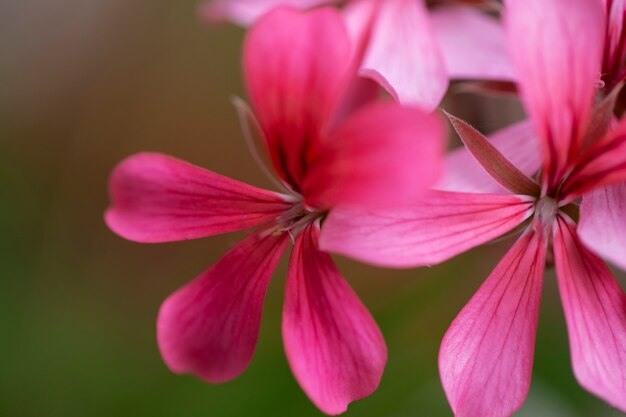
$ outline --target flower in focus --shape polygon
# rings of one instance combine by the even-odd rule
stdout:
[[[475,166],[457,167],[459,181],[448,180],[443,190],[434,191],[421,202],[399,210],[365,210],[336,208],[326,220],[320,247],[382,265],[400,267],[436,264],[506,233],[525,222],[521,236],[452,323],[443,340],[439,357],[440,376],[448,399],[456,416],[471,417],[502,417],[511,415],[524,403],[530,384],[543,275],[548,254],[552,252],[569,335],[572,365],[577,380],[584,388],[626,413],[626,295],[600,256],[625,270],[626,236],[626,118],[614,123],[612,114],[615,95],[601,98],[594,108],[602,60],[604,36],[604,14],[599,2],[584,0],[511,0],[506,3],[506,23],[512,55],[518,74],[522,98],[537,136],[542,163],[537,178],[528,175],[537,166],[531,142],[492,143],[468,125],[450,115],[451,121],[471,154],[483,169],[475,172]],[[520,135],[529,123],[525,122],[510,128],[503,137]],[[455,153],[456,162],[467,160],[468,154]],[[512,163],[514,159],[522,160],[523,166]]]
[[[444,3],[458,3],[436,6],[430,10],[423,0],[211,0],[204,3],[201,13],[210,20],[230,20],[246,26],[277,5],[286,5],[306,9],[325,4],[346,4],[342,12],[353,37],[359,37],[363,31],[371,31],[371,38],[359,74],[375,81],[403,104],[418,105],[427,110],[436,108],[446,92],[450,79],[510,81],[515,79],[507,54],[502,27],[497,20],[466,5],[461,1]],[[369,19],[373,13],[375,18]]]
[[[109,183],[112,203],[106,214],[106,222],[118,235],[137,242],[163,242],[197,238],[254,227],[252,233],[200,276],[171,295],[160,308],[156,335],[163,359],[173,372],[195,374],[207,382],[222,382],[239,376],[251,361],[258,335],[264,298],[271,274],[293,238],[294,242],[288,269],[282,327],[286,354],[293,373],[306,394],[324,413],[337,414],[345,411],[351,401],[370,395],[378,386],[386,360],[386,346],[376,323],[336,268],[329,255],[318,248],[320,224],[337,203],[363,208],[383,204],[404,204],[420,196],[438,177],[443,149],[443,125],[437,116],[390,102],[366,104],[347,98],[356,72],[359,50],[351,41],[340,14],[332,8],[322,8],[306,13],[279,7],[263,17],[249,30],[244,49],[244,72],[249,95],[266,148],[284,193],[261,190],[164,155],[144,153],[129,157],[116,168]]]

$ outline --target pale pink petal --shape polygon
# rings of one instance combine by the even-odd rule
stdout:
[[[442,384],[456,417],[509,417],[520,407],[526,398],[530,385],[532,370],[535,340],[547,243],[540,233],[529,231],[522,236],[500,262],[477,292],[454,320],[444,337],[439,355],[439,366]]]
[[[626,183],[616,185],[600,188],[584,195],[580,211],[580,219],[578,230],[580,238],[586,246],[598,255],[612,262],[626,271]]]
[[[604,17],[600,2],[587,0],[508,0],[505,6],[510,52],[518,73],[521,93],[527,111],[537,130],[545,160],[544,179],[548,187],[554,187],[571,165],[580,147],[582,136],[585,132],[592,106],[595,89],[599,82],[604,38]]]
[[[620,183],[626,181],[626,118],[622,118],[617,125],[610,129],[609,133],[587,151],[579,160],[575,169],[563,185],[561,191],[564,199],[572,200],[595,188],[611,184]]]
[[[576,235],[575,224],[560,217],[554,228],[554,248],[557,276],[568,329],[573,369],[579,383],[586,389],[626,413],[626,295],[602,260],[585,248]]]
[[[431,26],[428,12],[422,0],[385,0],[381,5],[372,31],[369,48],[365,55],[360,73],[377,81],[395,98],[404,104],[418,105],[427,110],[435,109],[448,88],[448,79],[438,45]]]
[[[508,54],[503,27],[497,19],[480,12],[471,7],[452,7],[437,7],[431,14],[431,20],[442,54],[447,72],[450,78],[461,79],[482,79],[508,81],[516,79]]]
[[[237,245],[208,270],[166,299],[160,310],[157,325],[157,338],[161,354],[168,367],[175,373],[192,373],[208,382],[222,382],[235,378],[245,370],[252,358],[258,337],[264,296],[271,276],[290,239],[284,234],[278,237],[270,236],[263,238],[253,235]]]
[[[341,275],[328,255],[319,251],[317,242],[319,230],[315,225],[307,228],[297,238],[290,262],[283,315],[283,336],[288,360],[295,376],[305,392],[317,407],[324,412],[332,415],[344,412],[349,403],[372,394],[380,382],[387,356],[387,351],[381,332],[369,313]]]
[[[307,165],[306,155],[319,139],[348,85],[351,65],[351,44],[342,17],[336,9],[322,8],[306,13],[284,8],[277,8],[265,15],[249,32],[244,45],[244,71],[251,102],[265,135],[271,158],[278,173],[294,190],[299,191]]]
[[[533,203],[528,197],[509,195],[471,194],[448,192],[434,192],[419,203],[403,208],[367,210],[344,207],[338,207],[332,210],[323,225],[321,246],[325,250],[349,256],[365,262],[382,266],[399,267],[410,267],[437,264],[504,234],[520,224],[533,213]]]
[[[319,5],[339,2],[336,0],[210,0],[206,1],[200,6],[200,12],[201,16],[211,22],[220,21],[231,21],[241,25],[249,25],[273,8],[279,6],[288,6],[304,10]]]
[[[239,230],[266,223],[274,219],[289,206],[284,197],[276,193],[256,188],[168,156],[152,153],[140,153],[125,159],[115,169],[110,179],[109,189],[112,203],[105,215],[106,223],[114,232],[127,239],[140,242],[161,242],[191,239]]]
[[[444,154],[444,129],[442,121],[437,115],[424,112],[416,108],[403,107],[393,102],[370,105],[355,113],[330,134],[327,140],[311,155],[308,172],[302,188],[306,202],[313,207],[327,208],[340,203],[360,205],[393,205],[412,202],[438,179]]]
[[[466,192],[495,193],[509,193],[498,182],[493,179],[468,151],[464,146],[449,153],[446,160],[443,178],[435,188],[442,190]],[[542,158],[535,132],[534,127],[530,121],[524,120],[501,130],[489,136],[490,143],[497,149],[523,173],[529,176],[533,176],[541,166]]]

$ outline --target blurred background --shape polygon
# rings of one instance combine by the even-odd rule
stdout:
[[[173,244],[143,245],[124,241],[106,229],[101,216],[108,203],[107,178],[113,166],[125,156],[143,150],[163,152],[257,186],[270,187],[250,157],[228,98],[234,94],[243,96],[239,58],[243,30],[228,25],[209,27],[198,20],[196,0],[0,0],[0,335],[0,417],[149,416],[222,417],[257,416],[322,416],[299,389],[288,368],[281,343],[280,320],[285,269],[284,260],[269,289],[257,353],[249,369],[237,380],[221,385],[208,385],[193,378],[171,374],[160,359],[155,340],[155,320],[160,302],[170,293],[208,267],[241,237],[236,234]],[[352,404],[345,416],[451,416],[437,374],[437,350],[447,326],[510,245],[511,239],[477,249],[435,268],[392,272],[337,258],[339,267],[381,325],[389,348],[389,361],[379,390],[369,398]],[[531,394],[518,416],[615,416],[619,414],[581,389],[572,378],[563,316],[552,270],[546,274]],[[511,98],[479,98],[452,91],[443,106],[488,132],[522,117],[519,105]]]

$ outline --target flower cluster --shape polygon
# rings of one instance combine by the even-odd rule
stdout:
[[[169,297],[161,306],[157,324],[158,345],[166,365],[176,373],[192,373],[209,382],[222,382],[239,376],[251,361],[258,337],[263,303],[270,278],[284,252],[291,248],[283,312],[282,331],[286,355],[296,380],[314,404],[326,414],[341,414],[351,402],[371,394],[379,384],[387,357],[385,342],[373,318],[338,271],[328,253],[342,254],[374,265],[398,268],[434,265],[514,230],[520,237],[448,328],[440,349],[439,366],[443,387],[456,417],[507,417],[520,408],[529,390],[544,268],[554,260],[570,341],[573,370],[581,386],[626,413],[626,296],[601,257],[626,270],[626,119],[620,119],[622,81],[625,77],[626,2],[615,0],[508,0],[504,2],[456,0],[429,2],[418,0],[211,0],[201,10],[209,20],[229,20],[249,27],[243,50],[243,70],[251,108],[236,99],[247,138],[256,133],[262,145],[253,151],[267,154],[278,192],[260,189],[164,155],[143,153],[127,158],[116,167],[109,182],[112,204],[105,216],[108,226],[121,237],[140,242],[178,241],[249,229],[251,234],[198,277]],[[437,108],[452,79],[479,80],[481,86],[502,85],[518,93],[529,117],[487,138],[462,120],[444,112],[465,146],[445,154],[445,128]]]

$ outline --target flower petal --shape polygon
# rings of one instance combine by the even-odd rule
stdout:
[[[585,132],[592,107],[594,93],[599,77],[604,38],[604,15],[599,1],[579,0],[508,0],[505,7],[510,52],[519,77],[522,96],[526,109],[534,123],[540,139],[545,160],[544,177],[548,187],[554,187],[571,165],[580,148],[582,136]]]
[[[273,10],[258,21],[249,32],[244,45],[244,71],[251,102],[265,135],[270,155],[278,173],[294,190],[299,191],[307,165],[306,155],[319,138],[349,84],[352,59],[351,44],[342,17],[337,10],[330,8],[320,8],[306,13],[280,7]]]
[[[410,267],[437,264],[479,245],[502,235],[521,223],[533,213],[533,202],[524,196],[456,193],[450,192],[433,192],[416,204],[400,209],[366,210],[343,207],[332,209],[323,226],[321,244],[323,249],[382,266],[401,267]]]
[[[276,193],[256,188],[168,156],[152,153],[140,153],[125,159],[114,170],[109,185],[112,204],[105,214],[106,223],[114,232],[127,239],[140,242],[161,242],[191,239],[239,230],[269,222],[289,207],[284,197]]]
[[[447,157],[444,177],[435,188],[441,190],[465,192],[496,193],[509,193],[498,182],[494,180],[476,160],[472,154],[464,146],[450,152]],[[537,172],[541,165],[542,159],[533,125],[529,120],[524,120],[503,129],[491,135],[488,139],[493,146],[518,169],[524,174],[531,177]]]
[[[175,373],[192,373],[208,382],[222,382],[235,378],[245,370],[252,358],[258,337],[263,303],[269,280],[289,241],[284,234],[278,237],[270,236],[263,238],[252,235],[233,248],[211,268],[167,298],[160,309],[157,325],[157,338],[162,357],[169,368]]]
[[[573,369],[577,379],[583,387],[622,411],[626,413],[626,296],[605,264],[600,259],[585,248],[576,235],[575,224],[560,217],[554,228],[554,247],[556,268],[560,291],[568,329]]]
[[[303,192],[308,205],[320,208],[327,208],[340,203],[359,205],[393,205],[412,202],[439,178],[444,150],[444,127],[439,117],[415,108],[402,107],[394,102],[367,105],[354,114],[330,133],[329,137],[312,156],[309,170],[303,186]]]
[[[432,23],[442,54],[447,72],[450,78],[461,79],[482,79],[508,81],[515,80],[514,72],[508,54],[503,27],[496,19],[478,11],[473,7],[453,6],[436,8],[430,13]]]
[[[529,231],[522,236],[500,262],[482,286],[458,315],[444,336],[439,356],[439,366],[443,387],[456,417],[509,417],[523,404],[530,386],[536,332],[547,243],[540,233]]]
[[[588,149],[578,163],[575,169],[563,184],[561,191],[564,199],[572,200],[595,188],[626,181],[626,118],[622,118],[601,140]]]
[[[210,0],[203,3],[200,9],[200,14],[206,19],[211,22],[218,21],[231,21],[241,25],[249,25],[273,8],[279,6],[288,6],[304,10],[319,5],[337,2],[337,0]]]
[[[597,254],[626,270],[626,260],[624,256],[626,252],[626,214],[626,183],[600,188],[584,195],[580,211],[580,220],[578,228],[579,237],[587,247]]]
[[[436,39],[432,30],[428,12],[422,0],[385,0],[381,5],[371,36],[369,48],[365,56],[360,73],[377,81],[395,98],[404,104],[418,105],[427,110],[432,110],[437,107],[448,87],[448,79]]]
[[[607,24],[606,41],[604,50],[603,69],[603,75],[608,87],[610,88],[622,80],[624,67],[626,56],[626,39],[624,36],[624,25],[626,17],[626,1],[622,0],[603,0],[608,19]]]
[[[317,241],[319,234],[318,226],[310,226],[297,237],[289,267],[283,318],[283,335],[287,357],[295,377],[311,400],[325,413],[334,415],[345,411],[349,403],[372,394],[380,382],[387,356],[387,350],[382,336],[374,320],[336,268],[329,255],[319,251]]]

